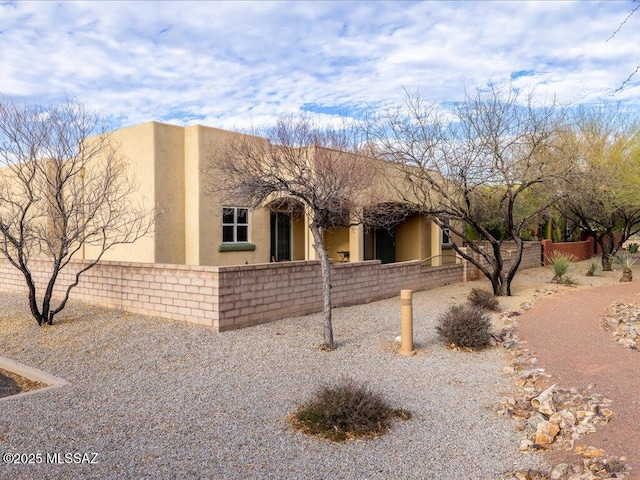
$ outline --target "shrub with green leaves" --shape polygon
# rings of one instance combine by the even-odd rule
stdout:
[[[491,327],[491,321],[489,317],[483,309],[474,306],[466,305],[452,306],[442,315],[438,319],[438,324],[436,329],[440,337],[447,343],[462,348],[468,348],[474,350],[479,350],[489,346],[491,339],[490,331]]]
[[[305,433],[338,442],[342,442],[358,438],[376,437],[382,435],[391,427],[391,423],[394,418],[405,420],[411,418],[411,414],[405,410],[391,408],[380,396],[367,386],[356,382],[352,379],[346,378],[341,380],[335,385],[325,385],[318,390],[313,400],[303,405],[290,417],[292,427]]]
[[[600,268],[599,267],[596,262],[591,262],[586,273],[586,276],[594,276],[598,270]]]
[[[564,253],[555,251],[545,257],[549,263],[552,270],[554,274],[552,281],[554,283],[564,283],[563,277],[566,275],[571,264],[577,258],[573,255]]]
[[[632,281],[633,276],[632,267],[636,261],[633,257],[623,252],[618,252],[613,258],[614,262],[621,266],[623,270],[621,281],[624,282],[628,282]]]
[[[629,253],[633,254],[637,253],[640,245],[637,243],[630,243],[628,246]]]
[[[492,292],[477,288],[473,288],[468,295],[468,299],[470,303],[474,306],[487,310],[494,311],[498,311],[500,308],[499,304],[499,300],[494,296]]]

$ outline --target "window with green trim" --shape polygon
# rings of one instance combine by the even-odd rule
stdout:
[[[235,243],[248,242],[248,219],[249,217],[248,208],[240,207],[223,207],[222,224],[222,243]]]

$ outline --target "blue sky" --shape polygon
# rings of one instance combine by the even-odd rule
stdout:
[[[373,1],[341,2],[242,2],[156,2],[4,2],[0,0],[0,91],[6,99],[46,102],[70,95],[109,117],[114,128],[154,120],[186,125],[197,123],[223,128],[244,128],[269,124],[281,113],[312,112],[325,119],[340,114],[359,116],[368,108],[384,108],[401,101],[405,90],[419,90],[424,98],[443,103],[455,102],[463,97],[465,89],[490,82],[509,82],[525,91],[534,90],[539,99],[556,97],[563,102],[590,103],[614,100],[640,108],[640,72],[620,92],[614,93],[640,63],[640,11],[631,17],[613,38],[608,39],[638,3],[631,1],[565,1],[395,2]]]

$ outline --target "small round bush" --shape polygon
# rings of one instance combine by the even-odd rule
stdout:
[[[470,292],[468,296],[468,301],[474,306],[484,309],[492,311],[498,311],[500,307],[498,299],[492,293],[482,289],[477,288],[473,288]]]
[[[391,422],[394,418],[409,419],[412,415],[404,410],[393,409],[377,394],[368,387],[357,383],[351,379],[344,379],[334,386],[323,386],[317,391],[313,400],[301,406],[291,417],[291,425],[297,430],[326,439],[338,442],[342,442],[359,437],[374,437],[382,435],[391,427]]]
[[[452,306],[442,315],[438,319],[437,332],[448,344],[452,344],[457,347],[479,350],[489,346],[491,338],[490,332],[491,324],[490,318],[486,315],[485,311],[477,307],[466,305],[460,305],[456,306]]]

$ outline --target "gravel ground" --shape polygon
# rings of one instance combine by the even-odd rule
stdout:
[[[536,466],[543,460],[537,455],[522,456],[517,450],[520,440],[513,423],[493,412],[501,394],[512,389],[512,381],[501,374],[506,354],[498,347],[477,354],[448,350],[439,343],[434,330],[436,317],[451,304],[463,302],[471,287],[489,287],[485,280],[414,293],[414,333],[419,354],[411,359],[392,354],[389,346],[399,331],[399,299],[393,299],[335,310],[334,328],[339,350],[321,352],[321,315],[310,315],[219,335],[204,327],[73,303],[54,327],[38,328],[21,297],[0,293],[0,354],[70,381],[71,385],[22,398],[7,399],[0,403],[0,453],[42,453],[42,465],[0,465],[1,479],[43,478],[140,478],[303,479],[495,479],[504,471]],[[310,397],[317,386],[347,375],[369,383],[394,406],[412,411],[413,419],[395,423],[393,430],[379,439],[332,444],[290,430],[285,416]],[[549,269],[527,269],[516,277],[515,296],[502,303],[511,310],[534,296],[536,287],[550,279]],[[46,464],[46,453],[98,453],[97,464]],[[618,279],[610,274],[586,281],[607,284]],[[565,289],[545,283],[542,288]]]

